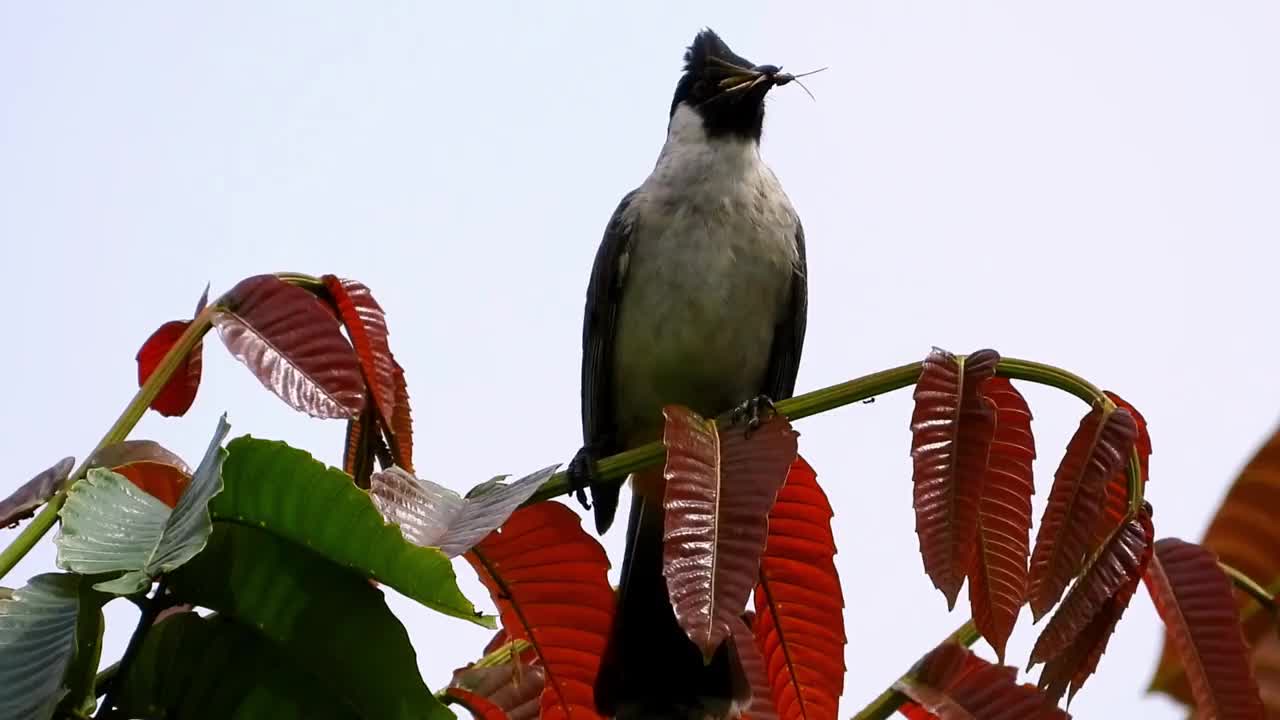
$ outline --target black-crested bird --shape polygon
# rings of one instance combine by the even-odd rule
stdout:
[[[685,53],[685,66],[671,103],[666,141],[650,176],[618,204],[597,253],[587,293],[583,343],[582,411],[585,446],[571,465],[571,478],[592,490],[597,530],[602,533],[613,523],[619,487],[598,485],[590,479],[594,459],[661,438],[663,405],[682,404],[710,418],[738,408],[754,417],[766,398],[776,400],[792,396],[805,332],[807,293],[804,235],[799,217],[759,151],[766,93],[795,79],[771,65],[754,65],[736,54],[710,29],[700,32]],[[664,480],[660,469],[632,476],[633,497],[615,621],[594,691],[599,712],[621,718],[714,718],[734,716],[750,692],[726,642],[708,664],[676,622],[662,570]]]

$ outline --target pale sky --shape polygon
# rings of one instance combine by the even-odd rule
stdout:
[[[831,66],[809,82],[817,103],[792,86],[772,94],[763,149],[806,224],[811,310],[798,392],[923,358],[933,344],[964,353],[983,347],[1068,368],[1122,395],[1146,413],[1153,437],[1151,501],[1158,535],[1198,539],[1231,477],[1273,427],[1280,404],[1280,339],[1274,331],[1276,244],[1280,231],[1280,5],[1268,2],[1023,2],[661,3],[223,3],[179,8],[170,3],[0,2],[0,253],[9,303],[1,457],[7,460],[1,495],[68,453],[82,459],[135,392],[135,350],[160,322],[187,316],[207,281],[217,295],[246,275],[275,271],[331,272],[366,282],[384,307],[415,405],[418,472],[461,491],[498,473],[522,474],[571,457],[580,442],[578,386],[583,295],[596,246],[617,200],[647,175],[660,147],[683,49],[701,26],[713,26],[741,56],[796,71]],[[950,614],[923,572],[912,524],[907,390],[799,423],[801,446],[833,500],[849,642],[844,717],[853,714],[966,617],[967,605]],[[149,413],[133,436],[158,440],[195,463],[223,411],[238,434],[281,439],[338,464],[344,424],[300,417],[268,393],[210,337],[203,384],[190,415],[177,421]],[[1183,718],[1170,702],[1144,695],[1159,643],[1158,619],[1141,589],[1093,678],[1071,706],[1076,718]],[[434,689],[479,652],[488,632],[395,598],[392,603],[414,638],[425,680]],[[1037,518],[1063,447],[1086,407],[1056,390],[1025,388],[1037,421]],[[107,660],[116,658],[132,630],[134,614],[122,600],[109,606]],[[11,586],[55,566],[48,541],[2,582]],[[1021,666],[1038,629],[1024,611],[1009,654]],[[482,607],[493,607],[461,561],[462,585]],[[621,523],[604,541],[620,564]]]

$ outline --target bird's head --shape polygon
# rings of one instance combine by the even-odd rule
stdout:
[[[685,53],[685,68],[674,94],[670,113],[673,118],[682,104],[698,113],[709,136],[734,135],[758,141],[762,131],[765,96],[772,87],[784,85],[794,80],[794,76],[773,65],[757,65],[734,53],[711,28],[700,31]]]

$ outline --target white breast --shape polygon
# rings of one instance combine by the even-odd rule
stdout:
[[[628,213],[632,236],[618,320],[614,360],[617,417],[624,434],[654,425],[664,404],[681,403],[705,414],[717,414],[761,392],[774,332],[788,301],[793,272],[798,260],[796,216],[774,174],[761,160],[756,143],[736,138],[707,138],[696,113],[682,106],[673,117],[667,141],[652,173],[633,198]]]

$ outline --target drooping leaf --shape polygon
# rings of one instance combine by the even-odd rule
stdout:
[[[994,350],[980,350],[962,359],[937,348],[926,359],[914,393],[915,405],[911,420],[914,494],[913,499],[920,549],[926,572],[935,586],[942,591],[952,609],[975,556],[980,499],[995,427],[994,405],[981,391],[986,380],[992,377],[1000,357]]]
[[[1094,527],[1101,512],[1106,483],[1125,463],[1133,446],[1137,431],[1135,421],[1124,408],[1107,409],[1099,406],[1092,409],[1082,420],[1057,470],[1046,508],[1041,521],[1031,559],[1028,595],[1034,618],[1038,621],[1056,604],[1068,584],[1082,568],[1088,553],[1093,549]]]
[[[1259,638],[1252,650],[1251,662],[1259,688],[1261,697],[1269,720],[1280,716],[1280,633],[1266,633]]]
[[[1003,662],[1006,645],[1026,596],[1028,574],[1029,534],[1031,523],[1031,498],[1034,491],[1033,468],[1035,445],[1031,429],[1032,416],[1025,400],[1008,379],[994,376],[986,382],[982,393],[996,408],[996,423],[979,508],[976,555],[969,573],[969,597],[975,625]]]
[[[775,705],[765,661],[757,645],[753,634],[754,614],[749,611],[739,621],[733,624],[730,639],[735,654],[751,689],[751,701],[744,714],[745,720],[779,720],[779,714]]]
[[[397,528],[386,524],[368,494],[355,487],[344,473],[314,460],[309,454],[280,442],[241,437],[228,444],[229,456],[223,472],[225,489],[210,506],[214,519],[253,524],[277,536],[306,547],[337,564],[389,586],[433,610],[492,628],[494,619],[483,617],[459,590],[451,563],[438,549],[419,547],[405,540]]]
[[[83,575],[124,571],[121,576],[94,585],[100,591],[120,595],[134,594],[149,586],[153,578],[179,567],[202,550],[210,532],[209,500],[222,489],[221,467],[227,452],[220,446],[229,429],[224,416],[220,421],[204,457],[187,490],[172,510],[141,490],[122,475],[100,468],[91,469],[86,478],[72,486],[60,514],[63,526],[56,540],[59,566]]]
[[[508,720],[508,715],[503,709],[488,699],[484,697],[458,687],[451,687],[446,690],[446,694],[469,711],[476,720]]]
[[[343,471],[352,476],[354,484],[358,487],[367,489],[370,485],[370,477],[374,471],[380,437],[377,421],[376,409],[372,403],[367,401],[364,409],[357,418],[348,419],[343,458]]]
[[[303,289],[287,283],[272,275],[258,275],[243,280],[224,296],[225,306],[215,309],[212,320],[229,351],[250,369],[263,385],[296,410],[321,418],[352,418],[358,416],[364,405],[366,390],[357,355],[341,332],[335,317],[320,299]]]
[[[764,659],[774,706],[785,720],[817,720],[836,717],[845,677],[844,650],[846,642],[843,613],[844,603],[839,577],[833,560],[836,550],[831,528],[833,513],[827,497],[818,484],[814,469],[798,455],[769,515],[768,536],[760,567],[760,580],[754,592],[755,617],[751,628]]]
[[[1138,586],[1153,553],[1153,531],[1149,505],[1145,505],[1141,514],[1116,533],[1109,548],[1099,559],[1099,565],[1115,552],[1127,552],[1119,546],[1133,548],[1139,545],[1145,548],[1138,560],[1138,565],[1114,593],[1104,598],[1098,610],[1077,634],[1067,647],[1046,662],[1038,683],[1038,687],[1056,703],[1069,688],[1069,702],[1095,671],[1113,632]],[[1071,597],[1078,591],[1074,589],[1054,619],[1076,604]],[[1085,587],[1090,587],[1092,570],[1085,577]],[[1135,536],[1141,532],[1140,542]]]
[[[175,599],[209,608],[266,637],[301,670],[316,676],[329,692],[342,698],[361,717],[395,720],[445,719],[453,717],[428,689],[419,675],[415,651],[402,624],[385,604],[382,593],[363,577],[328,561],[303,546],[283,540],[262,529],[238,523],[216,522],[206,549],[167,578]]]
[[[368,287],[357,281],[339,278],[333,275],[326,275],[321,278],[338,311],[338,315],[346,329],[356,352],[369,391],[386,427],[391,427],[395,415],[396,393],[394,376],[395,362],[389,346],[388,333],[384,311],[373,297]]]
[[[1072,716],[1056,707],[1032,685],[1017,683],[1015,668],[990,664],[954,641],[946,641],[927,656],[913,677],[895,684],[896,688],[914,701],[903,707],[903,714],[915,718],[936,718],[940,720],[1066,720]]]
[[[202,373],[202,339],[199,339],[186,356],[182,358],[167,382],[150,404],[150,408],[165,416],[182,416],[190,409],[198,390]],[[140,388],[154,372],[165,356],[191,325],[191,321],[171,321],[163,324],[146,340],[136,355],[138,370],[138,383]],[[203,311],[207,302],[209,289],[207,285],[194,310],[196,317]]]
[[[729,634],[757,582],[768,529],[767,517],[796,457],[796,436],[788,421],[779,415],[769,419],[748,435],[742,428],[729,427],[719,432],[715,424],[680,406],[664,407],[666,422],[663,440],[667,450],[664,537],[663,570],[678,623],[708,661]]]
[[[1218,555],[1221,560],[1271,589],[1280,588],[1280,526],[1274,509],[1280,507],[1280,430],[1276,430],[1247,463],[1235,480],[1210,524],[1201,544]],[[1185,703],[1193,702],[1188,682],[1172,645],[1166,637],[1159,665],[1150,689],[1166,693]],[[1237,605],[1247,641],[1254,645],[1267,634],[1276,632],[1276,624],[1269,613],[1261,612],[1258,604],[1245,594],[1237,592]]]
[[[1098,614],[1105,602],[1119,592],[1122,587],[1138,583],[1150,554],[1149,537],[1150,518],[1141,515],[1125,523],[1104,548],[1095,561],[1074,585],[1037,640],[1031,653],[1030,666],[1043,663],[1058,656],[1072,644],[1081,632]]]
[[[169,720],[251,720],[261,718],[305,718],[309,720],[355,720],[359,717],[329,685],[296,666],[295,660],[277,650],[269,640],[223,616],[204,618],[187,611],[170,617],[152,627],[120,681],[118,706],[126,717],[163,717]]]
[[[1203,547],[1174,538],[1166,538],[1157,542],[1144,580],[1185,670],[1198,711],[1203,717],[1224,718],[1264,718],[1264,712],[1240,624],[1230,581],[1220,568],[1216,556]]]
[[[540,699],[540,717],[544,720],[595,718],[593,686],[614,613],[615,595],[607,580],[608,560],[602,547],[582,529],[580,517],[560,503],[545,502],[517,510],[499,530],[491,534],[465,555],[500,610],[503,626],[513,638],[526,640],[532,645],[545,672],[545,688]]]
[[[486,483],[466,498],[449,489],[395,467],[374,474],[371,479],[370,495],[385,519],[398,526],[408,541],[423,547],[436,547],[450,558],[463,554],[497,528],[553,474],[558,466],[552,465],[509,484]]]
[[[64,676],[76,650],[80,581],[74,575],[48,573],[33,577],[26,586],[15,591],[10,599],[0,599],[0,689],[0,720],[47,720],[66,691]]]
[[[1111,477],[1105,488],[1102,510],[1095,525],[1094,536],[1094,546],[1101,546],[1120,525],[1128,513],[1129,507],[1128,476],[1128,458]],[[1137,433],[1134,447],[1140,460],[1142,478],[1146,482],[1151,448],[1151,441],[1145,419],[1133,406],[1114,393],[1106,390],[1105,394],[1118,406],[1128,411],[1136,423]]]
[[[392,436],[393,454],[396,464],[409,472],[413,472],[413,425],[410,404],[410,400],[403,370],[397,362],[394,366],[393,378],[395,385],[395,410],[392,419],[390,431]]]
[[[0,527],[16,527],[20,521],[30,517],[34,514],[34,510],[42,506],[53,496],[66,480],[74,466],[74,457],[65,457],[57,463],[39,473],[21,486],[9,496],[0,501]]]
[[[128,440],[109,446],[98,451],[90,458],[89,465],[110,469],[126,477],[138,487],[170,507],[174,507],[191,479],[191,470],[181,458],[157,443],[149,440]]]

